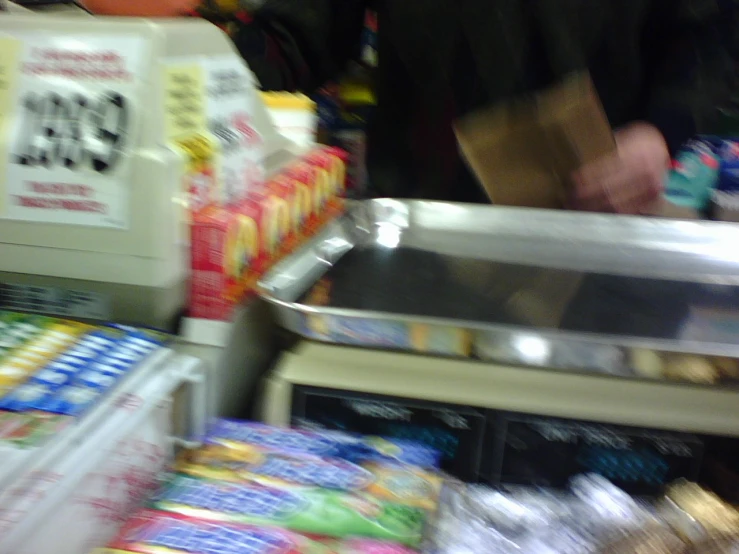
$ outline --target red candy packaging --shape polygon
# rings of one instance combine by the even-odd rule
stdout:
[[[192,317],[212,319],[228,319],[235,304],[254,292],[257,281],[273,264],[299,246],[302,241],[316,233],[326,222],[341,213],[346,176],[346,154],[338,148],[320,146],[289,165],[263,185],[249,192],[246,198],[236,206],[208,206],[193,214],[191,229],[192,273],[190,287],[190,313]]]
[[[300,535],[281,529],[217,522],[207,522],[194,518],[151,510],[143,510],[127,522],[116,538],[105,548],[96,551],[95,554],[121,554],[125,553],[148,554],[294,554],[329,554],[329,548]]]
[[[211,319],[228,319],[233,306],[244,294],[245,282],[259,271],[259,244],[260,236],[259,227],[249,218],[221,207],[211,206],[195,214],[191,228],[191,241],[192,271],[190,287],[190,308],[192,317],[199,317]]]

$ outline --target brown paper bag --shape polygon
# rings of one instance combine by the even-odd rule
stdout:
[[[563,208],[567,195],[570,175],[581,166],[613,152],[616,147],[611,129],[588,74],[577,74],[567,79],[560,85],[537,95],[530,101],[508,103],[475,113],[460,120],[455,126],[458,141],[465,158],[485,189],[494,204],[546,208]]]

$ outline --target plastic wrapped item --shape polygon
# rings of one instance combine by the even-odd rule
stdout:
[[[363,492],[383,500],[433,511],[435,511],[443,480],[440,475],[406,465],[396,464],[380,464],[372,462],[356,464],[343,459],[275,452],[245,445],[239,452],[243,456],[238,460],[234,459],[235,452],[212,451],[197,451],[181,456],[176,466],[177,471],[197,477],[235,482],[255,482],[267,485],[288,485],[323,488],[352,492]]]
[[[492,554],[516,552],[522,554],[605,554],[628,544],[633,552],[673,553],[678,551],[668,549],[678,545],[681,549],[683,543],[663,525],[643,506],[602,477],[595,475],[585,475],[572,478],[570,494],[523,488],[504,492],[477,486],[461,486],[449,491],[439,517],[434,546],[440,554]],[[667,549],[647,550],[648,546],[659,542],[655,535],[662,536]]]
[[[243,452],[256,449],[262,452],[280,452],[340,458],[354,462],[369,462],[398,463],[430,468],[438,468],[440,461],[440,452],[414,442],[397,439],[374,437],[367,437],[335,431],[307,431],[274,427],[258,423],[216,418],[211,425],[204,442],[209,451],[215,453],[219,451],[218,457],[228,456],[228,452],[232,452],[231,459],[236,461],[243,460]]]
[[[329,549],[321,544],[291,532],[280,529],[241,525],[207,522],[183,516],[149,510],[143,510],[128,521],[118,535],[107,548],[95,551],[98,554],[136,553],[141,554],[177,553],[200,554],[329,554]]]
[[[723,502],[719,497],[696,484],[681,480],[671,485],[659,507],[659,512],[662,517],[685,538],[696,544],[703,540],[712,537],[725,536],[739,533],[739,512],[731,506]]]
[[[707,539],[697,542],[691,547],[685,551],[685,554],[736,554],[739,550],[739,533],[733,535],[729,535],[710,537]]]
[[[667,527],[663,526],[648,526],[626,534],[622,537],[613,541],[600,549],[603,554],[679,554],[685,551],[687,545],[671,530]]]
[[[280,527],[307,534],[341,538],[348,537],[365,537],[391,541],[415,547],[421,542],[427,518],[427,513],[419,509],[383,501],[366,495],[354,494],[334,490],[291,486],[269,487],[253,483],[240,484],[191,478],[186,476],[175,476],[154,501],[152,507],[159,510],[212,521]]]

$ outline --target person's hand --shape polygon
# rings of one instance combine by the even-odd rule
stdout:
[[[663,191],[665,175],[670,165],[669,151],[663,136],[654,126],[644,123],[635,123],[616,131],[615,136],[617,151],[612,155],[585,165],[572,176],[573,189],[569,207],[582,210],[631,214],[649,213],[660,199]]]

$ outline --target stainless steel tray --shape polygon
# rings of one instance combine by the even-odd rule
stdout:
[[[304,247],[275,266],[259,283],[261,295],[275,306],[280,324],[298,334],[324,341],[464,355],[471,339],[482,356],[512,362],[622,372],[608,366],[629,364],[627,359],[616,360],[628,348],[720,356],[739,357],[739,225],[428,202],[381,199],[354,204],[345,217],[328,225]],[[327,305],[306,303],[305,294],[321,280],[331,289]]]

